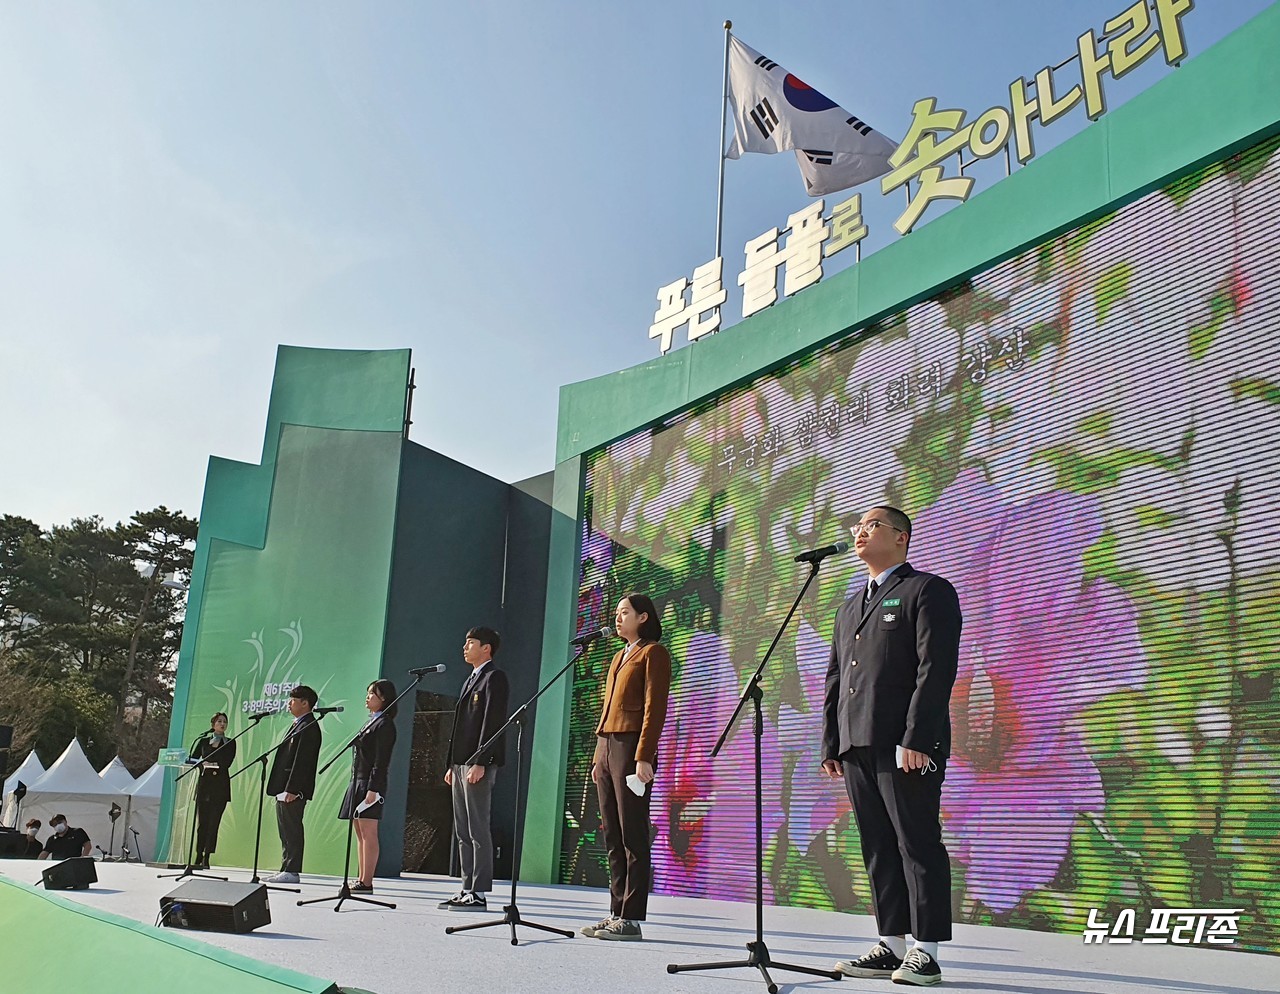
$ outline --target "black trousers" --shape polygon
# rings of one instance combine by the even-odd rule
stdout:
[[[300,873],[302,868],[305,838],[304,834],[303,819],[306,802],[302,797],[290,802],[276,801],[277,822],[282,850],[281,870],[285,872]]]
[[[638,733],[602,734],[596,752],[597,792],[608,855],[610,874],[611,914],[632,921],[646,921],[647,903],[652,880],[650,817],[651,785],[647,785],[643,796],[637,796],[626,785],[625,778],[636,771],[635,750],[639,737]]]
[[[208,855],[216,850],[220,822],[228,802],[220,798],[213,799],[197,798],[197,821],[196,844],[197,853]]]
[[[881,936],[913,935],[919,941],[947,941],[952,938],[950,861],[941,837],[940,797],[945,771],[945,758],[935,758],[936,771],[906,773],[895,765],[895,748],[855,747],[841,756],[846,786],[859,827],[863,858],[872,887],[873,909]]]

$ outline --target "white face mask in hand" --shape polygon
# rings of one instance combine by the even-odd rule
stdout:
[[[920,768],[918,772],[923,775],[937,770],[938,768],[936,764],[931,757],[926,757],[926,761],[925,766]],[[895,747],[895,765],[897,769],[903,769],[904,748],[899,745]]]

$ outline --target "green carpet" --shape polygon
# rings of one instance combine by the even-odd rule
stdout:
[[[4,989],[12,991],[56,990],[94,994],[173,994],[180,991],[207,990],[252,994],[286,994],[290,992],[337,994],[338,989],[333,983],[217,948],[184,934],[158,928],[84,906],[53,892],[22,885],[0,876],[0,935],[4,935]]]

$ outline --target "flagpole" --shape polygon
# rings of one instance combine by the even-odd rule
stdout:
[[[727,115],[730,42],[732,23],[729,19],[723,24],[725,36],[721,115],[718,149],[719,157],[719,168],[717,214],[715,248],[715,257],[720,258],[722,254],[722,231],[725,161],[724,138]]]

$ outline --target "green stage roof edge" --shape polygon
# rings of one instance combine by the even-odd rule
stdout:
[[[69,992],[127,989],[135,994],[172,994],[176,991],[208,990],[252,994],[286,994],[293,991],[326,994],[337,990],[335,983],[262,962],[205,943],[178,932],[152,926],[86,906],[54,892],[40,890],[0,877],[0,929],[7,952],[3,972],[5,989],[15,991],[59,990]]]
[[[345,430],[404,432],[411,350],[337,350],[282,345],[278,347],[260,464],[256,465],[212,456],[209,460],[177,672],[168,744],[174,748],[182,747],[181,735],[186,721],[190,679],[204,595],[204,579],[212,541],[221,540],[260,549],[264,545],[281,427],[286,424]],[[155,853],[166,853],[173,795],[166,784]]]
[[[1264,139],[1280,127],[1280,5],[1275,5],[1075,136],[969,200],[835,276],[695,344],[625,370],[561,387],[556,462],[596,449],[684,409],[813,348],[874,322],[1050,237],[1140,197],[1176,176]]]
[[[543,680],[563,666],[578,589],[578,520],[587,453],[666,418],[828,342],[843,337],[1025,249],[1134,200],[1177,177],[1280,132],[1280,7],[1278,3],[1094,124],[973,198],[841,273],[715,335],[650,362],[561,388],[544,632]],[[522,878],[543,883],[558,881],[564,806],[563,762],[567,747],[571,695],[567,680],[550,689],[537,712],[521,870]]]

